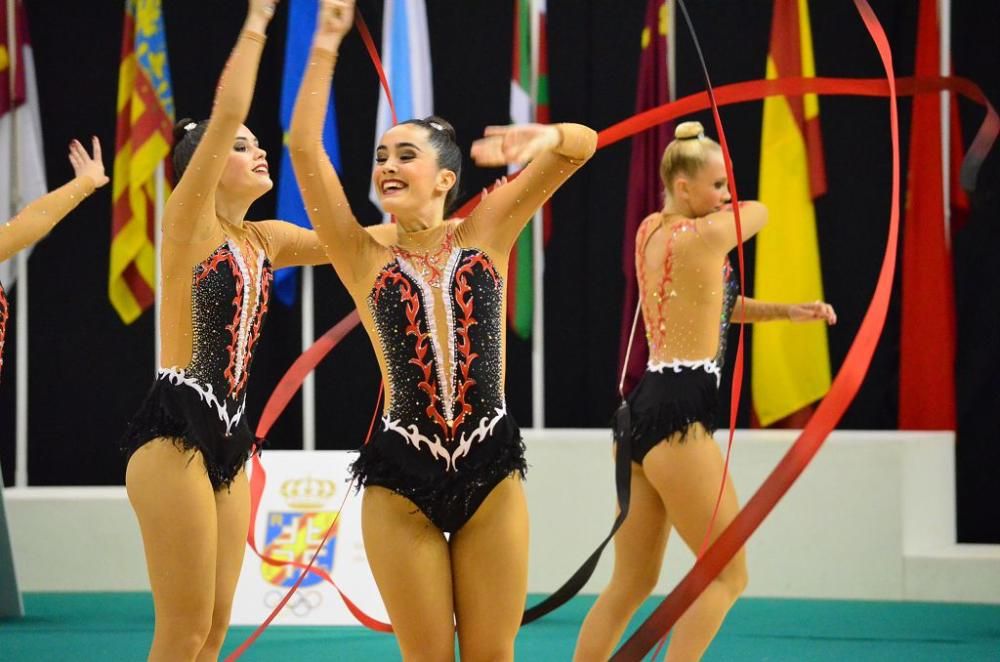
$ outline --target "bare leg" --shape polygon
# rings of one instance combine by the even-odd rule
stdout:
[[[218,545],[216,565],[215,598],[210,632],[197,658],[197,662],[213,662],[218,659],[228,628],[233,599],[244,556],[250,511],[248,483],[245,472],[241,472],[233,481],[230,489],[214,493],[218,523]]]
[[[499,662],[513,660],[515,638],[518,631],[526,602],[529,530],[527,506],[520,479],[513,475],[497,485],[472,517],[451,539],[452,566],[455,586],[456,617],[461,658],[465,662]]]
[[[365,488],[362,506],[362,527],[366,553],[377,585],[389,615],[404,662],[451,662],[454,658],[454,628],[451,567],[448,544],[442,532],[431,523],[412,502],[386,489],[374,486]]]
[[[153,642],[149,655],[150,662],[193,661],[207,638],[211,624],[215,589],[217,537],[216,509],[214,495],[201,454],[195,451],[181,452],[168,439],[156,439],[139,448],[131,457],[126,471],[126,489],[141,529],[156,614]]]
[[[692,551],[697,553],[709,524],[723,473],[723,457],[714,441],[699,424],[682,443],[659,444],[648,453],[643,462],[643,469],[650,482],[657,490],[666,506],[672,524]],[[692,604],[674,627],[666,659],[671,662],[699,660],[718,630],[728,611],[745,588],[748,581],[744,549],[740,551]],[[734,488],[728,478],[711,538],[713,542],[735,517],[739,508]]]
[[[615,561],[611,582],[600,595],[583,622],[573,659],[582,662],[608,660],[633,614],[654,589],[659,576],[670,528],[666,511],[659,495],[647,479],[641,467],[632,462],[631,483],[631,498],[629,514],[614,537]]]

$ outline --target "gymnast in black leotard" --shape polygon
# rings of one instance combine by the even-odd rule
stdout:
[[[381,136],[372,177],[383,206],[397,221],[378,242],[358,224],[320,141],[337,48],[352,22],[353,1],[324,0],[290,131],[290,154],[310,217],[337,272],[355,302],[378,359],[387,391],[381,429],[363,449],[353,469],[365,489],[362,514],[365,549],[405,659],[453,659],[456,623],[462,658],[510,660],[527,593],[527,516],[520,479],[525,467],[519,431],[508,411],[504,394],[505,290],[509,252],[520,231],[545,200],[593,154],[597,134],[580,125],[497,127],[473,146],[473,157],[479,164],[495,166],[532,159],[520,176],[492,192],[466,219],[445,220],[445,213],[455,199],[462,160],[451,126],[440,118],[403,122]]]

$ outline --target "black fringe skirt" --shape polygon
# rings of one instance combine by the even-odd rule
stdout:
[[[244,467],[255,446],[260,447],[262,441],[256,438],[244,416],[229,429],[214,407],[204,401],[199,393],[190,386],[171,382],[168,377],[158,376],[129,425],[121,443],[122,449],[128,458],[143,445],[156,438],[168,438],[182,451],[197,450],[202,454],[212,486],[215,491],[225,490]]]
[[[701,367],[682,366],[676,369],[668,366],[662,372],[646,371],[637,386],[627,397],[631,418],[631,449],[632,461],[640,464],[648,452],[659,443],[672,437],[681,443],[694,424],[700,423],[709,434],[714,433],[719,407],[717,376]]]
[[[429,464],[423,462],[426,452],[415,451],[395,432],[382,428],[362,449],[351,469],[360,486],[381,486],[409,499],[436,526],[444,532],[454,533],[469,520],[492,490],[503,480],[515,473],[523,478],[526,472],[525,449],[518,426],[509,414],[501,419],[491,435],[474,446],[471,452],[457,461],[458,470],[445,470],[439,460]],[[422,457],[407,456],[412,453],[419,453]]]

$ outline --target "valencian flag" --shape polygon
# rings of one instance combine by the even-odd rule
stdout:
[[[318,0],[291,0],[288,12],[288,21],[281,98],[280,116],[284,137],[277,189],[277,217],[305,228],[311,228],[298,185],[291,164],[287,143],[287,137],[297,93],[303,76],[311,47],[311,41],[315,26],[318,4]],[[335,169],[341,172],[341,160],[334,98],[332,89],[323,128],[323,145]],[[279,300],[286,305],[292,305],[296,299],[298,266],[277,270],[274,280],[274,288]]]
[[[759,188],[759,199],[769,209],[769,223],[756,238],[755,299],[787,303],[808,302],[824,299],[813,199],[827,192],[820,131],[818,96],[810,94],[800,97],[769,97],[764,101]],[[830,390],[831,378],[826,325],[820,323],[796,324],[785,320],[756,326],[752,338],[752,395],[755,414],[761,425],[768,426],[808,408]],[[807,0],[774,0],[766,79],[815,76],[815,70]]]
[[[113,175],[113,207],[109,278],[109,298],[125,324],[133,322],[155,300],[155,245],[154,230],[156,174],[158,166],[169,153],[174,117],[174,110],[160,0],[126,0],[117,106],[116,151]]]
[[[19,208],[43,195],[47,192],[37,88],[30,40],[23,3],[19,0],[14,4],[15,16],[8,16],[8,3],[4,0],[0,4],[0,156],[8,166],[12,150],[11,139],[17,139],[17,190],[11,189],[14,182],[9,175],[14,168],[5,168],[0,180],[0,223],[11,217],[15,205]],[[16,274],[16,259],[0,262],[0,283],[10,290]],[[8,22],[13,18],[15,45],[8,44]],[[10,75],[14,74],[12,98]]]
[[[938,95],[918,95],[913,97],[906,201],[902,241],[899,427],[903,429],[955,430],[955,318],[953,276],[950,249],[946,239],[943,167],[941,105]],[[915,75],[933,77],[939,74],[939,32],[937,2],[933,0],[919,0]],[[952,135],[961,150],[960,136],[955,136],[953,124]]]
[[[663,208],[663,187],[659,173],[659,167],[664,150],[672,139],[673,123],[665,123],[652,128],[633,138],[628,184],[622,257],[625,285],[621,329],[620,365],[624,361],[637,303],[638,293],[635,265],[635,240],[637,231],[644,217]],[[640,56],[635,110],[637,114],[670,101],[668,32],[670,23],[668,3],[664,0],[648,0],[641,38],[642,51]],[[626,375],[625,387],[626,393],[638,383],[644,371],[648,355],[648,348],[641,321],[636,331]]]
[[[510,116],[513,123],[549,123],[548,65],[546,27],[546,6],[544,0],[514,0],[514,18],[510,104]],[[551,230],[551,205],[545,204],[532,221],[520,234],[511,251],[508,272],[508,320],[510,327],[519,338],[528,339],[532,334],[534,303],[534,238],[532,224],[541,222],[543,226],[543,243],[547,241]]]

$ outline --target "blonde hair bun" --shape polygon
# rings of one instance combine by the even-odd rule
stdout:
[[[674,135],[675,139],[682,140],[695,139],[704,137],[704,129],[701,123],[697,121],[685,121],[676,126]]]
[[[666,193],[671,192],[674,181],[681,173],[692,177],[707,163],[710,153],[719,151],[720,147],[712,138],[705,136],[703,125],[697,121],[686,121],[677,125],[674,133],[675,138],[667,147],[661,160],[660,173]]]

